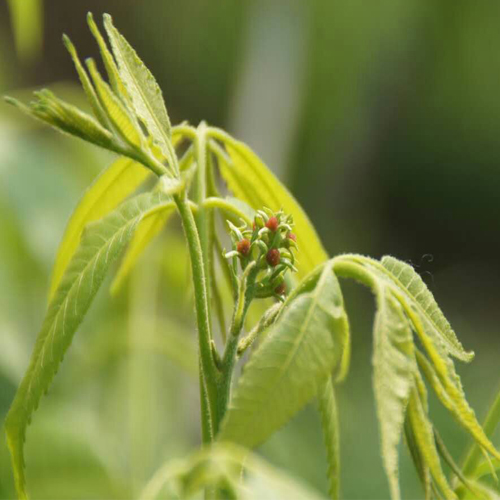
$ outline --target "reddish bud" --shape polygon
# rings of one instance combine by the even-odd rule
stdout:
[[[243,240],[238,241],[236,248],[239,253],[246,256],[249,253],[251,244],[250,245],[250,241],[246,239],[241,239]]]
[[[273,248],[268,251],[266,255],[266,259],[269,265],[273,267],[277,266],[280,262],[280,253],[278,249],[274,248]]]
[[[273,232],[275,232],[278,228],[279,224],[278,219],[274,216],[273,216],[269,218],[266,224],[266,227]]]
[[[254,231],[256,230],[256,225],[255,220],[252,225],[253,232]]]
[[[297,240],[296,235],[294,233],[290,232],[289,234],[288,232],[288,238],[296,242]]]
[[[283,282],[275,288],[274,292],[278,295],[285,295],[286,293],[286,286],[284,282]]]

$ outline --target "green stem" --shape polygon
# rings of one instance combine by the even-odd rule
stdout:
[[[234,310],[232,322],[222,361],[221,372],[221,376],[218,387],[218,415],[221,422],[227,409],[230,395],[231,384],[234,367],[237,357],[239,338],[249,306],[254,296],[254,286],[256,277],[259,271],[258,267],[253,263],[248,266],[241,279],[238,295]]]
[[[174,200],[177,206],[184,229],[190,254],[194,289],[196,315],[197,319],[201,374],[200,389],[202,408],[205,397],[207,402],[206,414],[202,413],[202,419],[209,419],[203,423],[204,439],[209,439],[206,435],[206,429],[217,429],[218,424],[217,407],[217,379],[219,375],[212,356],[211,347],[211,336],[206,275],[201,244],[195,220],[188,202],[186,193],[174,195]],[[207,390],[204,395],[204,386]]]

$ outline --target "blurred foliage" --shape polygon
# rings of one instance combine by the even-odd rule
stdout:
[[[287,182],[309,213],[331,254],[348,251],[380,256],[386,252],[414,262],[431,287],[466,347],[477,351],[476,360],[461,373],[472,406],[482,415],[500,382],[490,377],[498,372],[500,293],[493,278],[499,275],[500,143],[496,138],[500,121],[498,31],[500,4],[489,1],[384,0],[372,6],[361,0],[339,3],[326,0],[256,0],[239,2],[191,0],[180,2],[116,0],[52,1],[43,4],[44,40],[35,1],[0,3],[0,92],[22,98],[33,86],[50,85],[59,95],[79,104],[83,102],[70,59],[60,41],[63,31],[77,41],[82,55],[96,55],[83,19],[87,11],[109,12],[159,80],[174,124],[185,118],[196,124],[203,118],[245,139]],[[134,498],[164,460],[186,455],[199,441],[196,381],[188,351],[194,336],[186,257],[177,220],[172,220],[168,230],[155,241],[121,293],[94,306],[28,433],[28,480],[40,498]],[[4,417],[26,364],[46,303],[51,266],[68,216],[83,190],[112,157],[75,140],[63,140],[0,103],[0,420]],[[345,499],[387,498],[370,378],[372,302],[368,293],[346,283],[346,304],[352,320],[353,354],[351,375],[338,394],[342,432],[343,491]],[[324,453],[316,413],[309,407],[260,450],[274,464],[288,469],[324,493]],[[11,471],[3,438],[0,444],[0,499],[13,496]],[[447,424],[439,430],[455,456],[465,450],[466,440],[459,427]],[[406,497],[420,496],[420,488],[407,456],[402,453],[402,480]],[[436,423],[444,422],[445,410],[430,400]],[[151,261],[161,262],[162,275],[152,273]],[[181,337],[187,344],[176,351],[174,337]],[[354,471],[364,470],[362,482]]]

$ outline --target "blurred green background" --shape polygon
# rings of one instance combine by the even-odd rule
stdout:
[[[235,1],[225,0],[50,0],[0,1],[0,93],[28,99],[30,89],[47,85],[74,102],[84,105],[76,74],[60,39],[63,31],[72,38],[82,56],[98,56],[85,20],[86,11],[110,14],[159,81],[173,122],[207,120],[246,141],[293,191],[314,221],[330,254],[356,252],[378,257],[389,253],[417,266],[466,347],[477,352],[473,364],[459,367],[470,402],[482,417],[500,384],[500,290],[498,286],[500,243],[500,94],[500,3],[493,0],[382,0],[378,1],[282,0]],[[48,397],[44,399],[27,434],[28,484],[34,498],[133,498],[164,460],[185,455],[199,443],[196,365],[191,351],[194,338],[186,259],[176,222],[147,251],[124,291],[113,299],[103,288],[68,353]],[[44,314],[50,271],[66,222],[77,199],[96,174],[113,159],[111,155],[42,127],[0,102],[0,421],[4,418],[25,367]],[[346,282],[345,293],[354,338],[351,374],[339,393],[344,499],[388,498],[388,492],[379,454],[377,426],[371,384],[371,325],[374,308],[369,292]],[[306,409],[260,450],[273,464],[288,469],[318,490],[326,492],[324,453],[318,419],[313,407]],[[431,400],[433,416],[452,453],[459,459],[469,441],[440,405]],[[3,437],[0,447],[0,498],[10,498],[15,493]],[[406,451],[402,453],[402,480],[405,499],[422,496]]]

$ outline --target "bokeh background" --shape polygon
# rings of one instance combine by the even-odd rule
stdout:
[[[477,352],[473,364],[459,367],[470,402],[482,417],[500,384],[500,220],[500,2],[485,0],[381,0],[377,2],[314,0],[182,0],[49,0],[1,0],[0,5],[0,92],[27,100],[32,89],[46,85],[78,104],[85,105],[72,63],[60,40],[63,31],[71,37],[84,57],[99,55],[85,22],[86,11],[109,12],[159,81],[173,122],[207,120],[249,143],[296,195],[316,225],[330,254],[356,252],[378,257],[388,253],[414,264],[424,277],[466,347]],[[134,498],[159,465],[170,458],[183,456],[199,444],[196,367],[190,294],[186,292],[187,262],[179,229],[175,224],[148,249],[124,291],[112,299],[104,286],[27,434],[28,483],[36,498]],[[0,102],[0,422],[4,417],[27,363],[44,312],[51,267],[66,222],[77,199],[99,171],[113,160],[111,155],[46,129]],[[352,325],[353,357],[351,373],[339,393],[344,499],[388,498],[380,457],[371,376],[373,300],[368,292],[348,282],[344,288]],[[274,464],[288,470],[318,490],[326,493],[324,453],[317,414],[310,406],[259,450]],[[433,416],[452,453],[459,459],[469,440],[436,401],[431,401]],[[10,466],[3,437],[0,447],[0,498],[14,496]],[[403,445],[402,478],[405,499],[422,496],[417,480]]]

